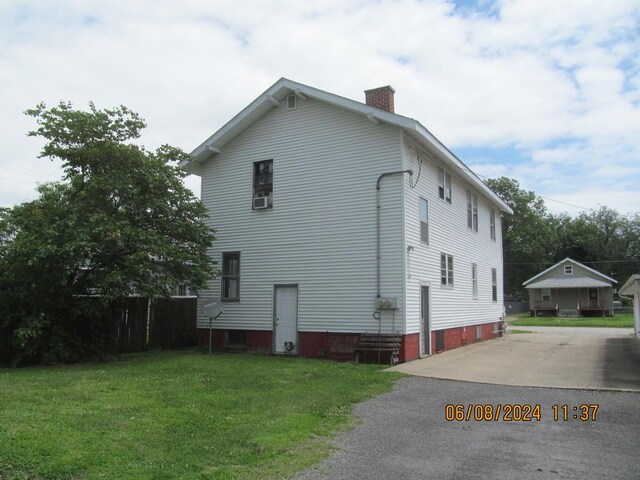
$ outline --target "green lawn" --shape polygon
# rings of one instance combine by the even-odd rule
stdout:
[[[588,327],[608,327],[633,328],[634,324],[634,319],[632,313],[617,314],[612,317],[574,318],[542,317],[530,317],[528,313],[524,313],[508,317],[507,320],[509,326],[562,326]]]
[[[399,375],[382,371],[382,366],[241,354],[218,354],[211,356],[191,351],[137,354],[117,362],[54,368],[32,368],[16,370],[0,370],[0,479],[164,479],[285,478],[325,457],[331,451],[328,436],[352,422],[351,411],[353,404],[389,390]]]

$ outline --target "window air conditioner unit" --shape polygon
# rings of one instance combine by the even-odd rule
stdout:
[[[270,197],[267,196],[263,197],[257,197],[253,199],[253,208],[256,209],[261,209],[268,208],[269,206],[269,198]]]

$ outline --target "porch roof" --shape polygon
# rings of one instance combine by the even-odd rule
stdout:
[[[568,289],[575,288],[596,288],[611,287],[611,284],[603,281],[585,276],[577,275],[562,275],[545,279],[529,284],[524,288],[531,289],[554,288]]]

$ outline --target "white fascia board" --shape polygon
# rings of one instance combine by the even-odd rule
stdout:
[[[222,127],[190,153],[195,157],[195,162],[202,162],[214,154],[216,149],[220,149],[228,140],[229,136],[234,137],[238,132],[233,132],[239,128],[242,132],[241,123],[246,121],[250,115],[260,109],[265,109],[264,113],[274,107],[277,100],[273,94],[279,90],[278,85],[283,81],[281,79],[247,106]]]
[[[497,195],[461,160],[454,154],[427,129],[417,121],[413,120],[415,123],[415,131],[429,143],[434,146],[440,155],[449,165],[458,169],[458,173],[494,202],[498,206],[500,210],[513,215],[513,211],[509,205]]]
[[[512,209],[481,180],[458,158],[430,132],[416,120],[383,110],[337,95],[284,78],[281,78],[273,85],[204,142],[191,153],[195,158],[195,162],[203,162],[214,154],[207,147],[220,148],[232,138],[238,134],[251,123],[250,118],[255,115],[255,120],[274,107],[276,102],[285,98],[288,94],[293,93],[302,98],[309,98],[345,109],[364,116],[374,123],[384,123],[401,128],[414,137],[417,141],[431,145],[438,155],[439,159],[452,166],[458,168],[462,177],[475,186],[487,197],[493,201],[502,211],[512,214]]]
[[[557,263],[531,278],[522,283],[523,286],[532,283],[533,281],[564,263],[571,263],[576,266],[579,266],[611,282],[618,283],[617,281],[587,266],[568,257]]]
[[[618,282],[612,278],[600,272],[589,267],[569,258],[566,260],[568,260],[576,265],[578,265],[583,268],[589,271],[602,277],[611,282],[613,282],[617,284]]]

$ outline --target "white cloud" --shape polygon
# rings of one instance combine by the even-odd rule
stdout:
[[[516,163],[482,161],[484,175],[509,174],[537,193],[588,202],[600,201],[621,211],[640,210],[638,195],[611,195],[616,185],[640,178],[636,167],[640,154],[640,76],[639,3],[631,0],[562,0],[506,0],[487,4],[491,10],[458,9],[451,2],[406,0],[301,2],[290,0],[152,2],[106,1],[102,2],[66,1],[51,3],[34,1],[8,1],[0,5],[0,110],[0,150],[5,168],[0,183],[0,204],[9,205],[34,196],[31,184],[60,176],[55,164],[35,159],[41,142],[24,136],[34,123],[20,112],[43,100],[52,105],[66,98],[81,108],[91,99],[101,108],[124,103],[147,119],[149,126],[142,140],[150,148],[166,142],[191,150],[282,76],[361,101],[365,89],[391,83],[396,89],[396,112],[418,119],[451,148],[487,148],[514,146],[522,150]]]

